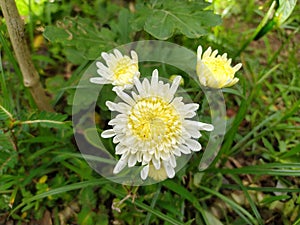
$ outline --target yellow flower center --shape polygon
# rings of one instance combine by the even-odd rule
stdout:
[[[218,58],[212,57],[207,57],[203,59],[203,63],[207,66],[214,75],[216,80],[218,81],[222,79],[223,81],[223,79],[227,80],[229,78],[233,78],[235,72],[228,62],[226,58],[216,57]]]
[[[116,85],[122,85],[131,83],[131,81],[135,74],[138,70],[138,64],[133,62],[129,57],[125,56],[123,58],[119,59],[112,71],[113,71],[114,75],[114,80],[117,81],[118,84]]]
[[[181,128],[182,124],[178,113],[174,107],[159,97],[150,97],[142,99],[136,103],[133,107],[129,116],[129,127],[132,131],[140,140],[145,141],[153,141],[158,144],[162,144],[170,147],[171,146],[176,144],[176,142],[181,134]]]

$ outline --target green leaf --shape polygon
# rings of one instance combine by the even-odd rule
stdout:
[[[47,26],[43,34],[45,38],[52,42],[58,42],[65,43],[67,42],[70,37],[71,39],[71,34],[69,33],[65,30],[55,26]]]
[[[97,202],[97,196],[95,194],[94,188],[92,187],[87,187],[82,190],[79,198],[81,203],[81,205],[83,205],[90,209],[91,212],[96,206]]]
[[[295,146],[288,151],[287,152],[283,152],[283,155],[279,156],[282,158],[295,157],[296,157],[298,153],[299,155],[300,151],[300,144],[299,144]]]
[[[35,114],[28,120],[20,122],[22,124],[38,124],[42,126],[43,127],[57,128],[61,128],[63,127],[68,128],[70,127],[70,123],[64,120],[69,116],[67,115],[57,113],[47,112],[44,111],[36,114]]]
[[[7,103],[7,101],[4,101],[1,106],[1,103],[0,106],[0,120],[5,120],[10,119],[12,120],[13,118],[12,111],[13,110],[8,108],[10,108]]]
[[[1,154],[0,161],[0,175],[1,175],[7,171],[7,169],[12,168],[16,165],[18,159],[18,155],[11,142],[8,136],[5,134],[0,133],[0,156]]]
[[[200,212],[203,213],[203,211],[200,204],[199,203],[198,199],[190,192],[180,185],[176,183],[175,182],[170,180],[167,180],[163,182],[163,184],[164,186],[178,194],[183,198],[187,199],[190,203],[192,203],[195,208]]]
[[[269,196],[263,199],[260,203],[262,204],[266,204],[266,205],[271,203],[275,201],[280,201],[289,199],[291,197],[288,195],[280,195],[278,196],[273,196],[269,197]]]
[[[70,61],[76,64],[82,63],[82,60],[94,60],[100,55],[101,51],[106,51],[114,47],[115,45],[114,39],[116,38],[116,34],[110,30],[102,27],[95,23],[91,19],[85,18],[78,17],[74,18],[66,18],[55,26],[51,25],[46,27],[43,34],[45,38],[52,42],[59,43],[63,45],[65,53]]]
[[[275,20],[278,26],[282,25],[289,17],[292,13],[296,5],[297,1],[298,0],[279,0],[279,6],[277,10],[276,11],[274,20]]]
[[[64,87],[65,83],[64,77],[60,75],[55,75],[57,76],[50,77],[46,79],[46,83],[47,91],[48,91],[53,94],[59,93],[58,92],[62,89],[60,88]]]
[[[262,141],[264,145],[267,149],[273,153],[275,153],[276,152],[273,146],[266,138],[262,137]]]
[[[281,25],[287,20],[293,11],[296,4],[297,0],[279,0],[279,5],[272,19],[268,21],[264,25],[259,31],[254,38],[254,40],[257,40],[264,36],[266,34],[273,29],[274,25],[280,26]],[[268,18],[268,14],[269,14],[268,12],[264,18]],[[271,6],[270,10],[272,8]]]
[[[45,1],[46,2],[48,1],[46,0],[33,1],[27,0],[18,0],[17,2],[16,0],[16,5],[20,14],[21,15],[26,17],[24,18],[28,17],[28,21],[30,18],[30,14],[34,14],[38,16],[39,16],[43,13]]]
[[[78,215],[78,223],[82,225],[91,225],[95,224],[94,222],[94,218],[96,215],[96,213],[91,210],[91,209],[87,207],[83,207],[79,214]]]
[[[133,29],[138,30],[142,28],[147,32],[156,38],[161,40],[165,40],[171,37],[177,32],[181,33],[189,38],[198,38],[206,34],[209,28],[217,25],[221,23],[220,16],[216,15],[211,11],[205,10],[205,9],[209,4],[202,1],[197,2],[187,1],[183,2],[183,1],[164,0],[166,1],[155,1],[154,3],[142,6],[139,6],[140,13],[138,12],[135,16],[132,27]]]
[[[269,163],[267,164],[260,165],[241,167],[243,168],[227,169],[218,169],[218,172],[224,174],[247,174],[264,175],[285,176],[300,176],[300,163]],[[213,170],[215,169],[209,169],[208,171],[217,172]]]
[[[236,203],[232,200],[227,197],[216,191],[203,186],[200,186],[199,189],[200,189],[214,195],[223,201],[231,207],[240,217],[246,224],[257,224],[257,223],[254,217],[244,208]]]
[[[120,10],[118,18],[118,23],[112,23],[112,21],[110,25],[112,28],[112,30],[117,32],[118,34],[118,43],[127,43],[131,41],[130,36],[131,28],[132,27],[128,26],[128,21],[131,19],[132,15],[133,14],[130,14],[129,10],[125,8],[124,8]]]
[[[169,223],[169,224],[178,225],[182,225],[182,222],[181,222],[174,218],[161,212],[159,209],[153,208],[150,206],[142,202],[141,200],[137,199],[136,198],[134,202],[133,203],[131,199],[126,199],[126,202],[133,204],[138,207],[149,213],[151,213],[156,216]],[[104,188],[111,193],[112,193],[119,197],[120,198],[124,198],[125,194],[124,191],[121,191],[115,188],[111,188],[107,186],[102,187]]]
[[[11,214],[25,205],[27,205],[30,203],[50,196],[68,192],[74,190],[81,189],[90,186],[100,186],[109,183],[108,179],[100,178],[98,179],[92,180],[75,183],[52,189],[50,189],[50,190],[36,195],[31,197],[31,196],[27,198],[23,198],[22,203],[20,204],[11,211]]]

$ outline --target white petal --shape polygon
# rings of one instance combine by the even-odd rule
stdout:
[[[116,135],[113,139],[113,143],[116,144],[120,142],[120,140],[121,140],[119,135]]]
[[[193,118],[196,114],[196,113],[192,111],[190,111],[186,112],[184,115],[183,113],[184,117],[185,118]]]
[[[181,152],[178,146],[177,149],[176,147],[173,151],[173,154],[176,156],[181,156]]]
[[[144,97],[148,97],[150,93],[149,94],[150,89],[150,85],[149,80],[145,78],[142,83],[142,86],[144,90],[144,93],[142,93],[146,96]],[[153,72],[154,74],[154,71]]]
[[[171,105],[172,103],[175,107],[176,108],[180,111],[182,111],[182,110],[184,107],[184,103],[182,102],[183,98],[181,97],[176,97],[172,100]]]
[[[198,126],[199,126],[201,130],[211,131],[214,130],[214,126],[210,124],[199,122],[198,121]]]
[[[132,167],[136,164],[137,160],[135,153],[134,155],[132,154],[131,153],[128,159],[128,167]]]
[[[158,71],[159,70],[155,69],[152,74],[151,81],[151,85],[154,90],[157,90],[158,84]]]
[[[100,76],[101,75],[104,73],[106,75],[111,75],[111,76],[113,75],[111,71],[108,67],[104,66],[105,65],[101,62],[96,62],[96,65],[98,69],[97,68],[97,72]]]
[[[156,159],[154,156],[152,159],[153,166],[154,164],[155,169],[158,169],[156,170],[160,169],[161,166],[160,159]]]
[[[146,151],[143,155],[143,162],[148,163],[149,163],[152,158],[152,155],[147,152]]]
[[[136,142],[136,140],[135,136],[134,136],[130,134],[126,134],[126,136],[123,140],[123,144],[128,146],[132,146],[132,144]]]
[[[116,89],[116,92],[119,97],[124,101],[130,105],[134,105],[135,103],[135,102],[130,96],[119,89]]]
[[[109,121],[108,125],[114,126],[112,125],[122,124],[124,126],[128,125],[127,124],[127,119],[126,115],[122,114],[118,114],[117,117],[116,117],[113,119]],[[122,117],[121,117],[118,115],[122,115]]]
[[[181,145],[178,147],[183,154],[190,154],[191,152],[191,151],[188,147],[184,145]]]
[[[105,103],[107,107],[108,107],[110,111],[117,111],[116,107],[117,109],[117,104],[113,102],[109,101],[105,101],[107,102]]]
[[[149,165],[145,165],[147,166],[144,166],[140,173],[142,180],[144,180],[148,177],[149,171]]]
[[[140,81],[137,77],[134,77],[133,81],[136,88],[140,95],[141,94],[145,91],[144,90]]]
[[[115,105],[115,110],[113,111],[117,111],[121,113],[126,114],[130,111],[131,107],[127,104],[123,102],[119,102],[119,103]]]
[[[210,55],[212,51],[211,47],[209,47],[204,53],[202,59],[204,59],[210,56]]]
[[[114,168],[113,173],[116,174],[120,172],[122,170],[123,170],[127,163],[127,160],[125,159],[122,160],[121,158],[117,163],[115,167]]]
[[[201,84],[202,85],[206,87],[207,85],[207,81],[205,77],[204,76],[200,76],[202,77],[199,77],[199,80]]]
[[[180,84],[180,82],[182,78],[181,76],[177,76],[173,81],[169,91],[170,93],[170,94],[174,95],[178,88]]]
[[[230,87],[237,83],[239,80],[238,78],[233,78],[235,79],[230,79],[225,83],[223,87]]]
[[[124,154],[127,150],[128,150],[126,146],[119,144],[116,146],[115,153],[115,154],[120,155]]]
[[[227,59],[227,53],[225,53],[221,56],[223,59]]]
[[[162,151],[160,157],[162,158],[160,159],[167,160],[170,158],[170,153],[169,153]]]
[[[109,53],[108,55],[106,52],[102,52],[101,55],[101,56],[105,61],[109,61],[110,59]]]
[[[184,120],[184,125],[185,127],[189,126],[193,126],[195,130],[196,129],[201,130],[212,131],[214,128],[214,126],[210,124],[200,122],[196,121],[188,120]]]
[[[198,141],[191,139],[187,139],[185,143],[192,151],[200,151],[202,147],[200,143]]]
[[[115,55],[117,58],[118,59],[123,58],[123,56],[119,50],[118,49],[114,49],[114,51],[113,51]]]
[[[197,49],[197,60],[201,60],[202,56],[202,51],[203,53],[202,47],[200,44]]]
[[[90,77],[90,81],[91,83],[100,84],[108,84],[112,82],[104,78],[100,77],[92,77],[91,79]]]
[[[108,67],[104,66],[104,64],[103,63],[98,61],[97,63],[96,61],[96,64],[97,68],[98,68],[105,71],[110,71]]]
[[[132,91],[131,94],[131,95],[135,102],[136,102],[141,99],[141,96]]]
[[[169,161],[170,165],[174,168],[176,167],[176,159],[174,155],[172,154],[170,154],[170,158]]]
[[[185,127],[186,131],[192,136],[190,137],[196,138],[200,138],[202,136],[200,132],[196,129],[193,129],[193,127]]]
[[[163,160],[163,164],[168,177],[169,178],[173,178],[175,175],[175,171],[174,169],[168,162],[164,161]]]
[[[115,55],[111,53],[107,55],[110,55],[108,56],[108,60],[106,60],[106,64],[107,64],[109,68],[111,68],[115,67],[117,62],[118,62],[118,60],[115,56]]]
[[[138,57],[137,53],[133,50],[129,53],[131,53],[131,57],[133,60],[133,61],[137,63],[138,61]]]
[[[232,61],[231,57],[230,59],[227,60],[227,65],[228,63],[229,67]]]
[[[110,138],[116,135],[116,134],[113,129],[108,129],[110,130],[106,130],[101,133],[101,137],[106,138]]]
[[[239,70],[242,66],[242,63],[239,63],[233,67],[233,69],[235,72]]]
[[[115,83],[117,82],[113,81],[112,84],[115,85],[117,86],[114,86],[112,89],[112,92],[113,90],[116,94],[119,89],[119,91],[123,91],[124,90],[124,86],[120,86]]]
[[[113,77],[113,73],[110,71],[105,71],[101,69],[98,69],[97,72],[97,74],[104,78],[106,78],[106,79],[111,81],[112,82],[114,78]]]
[[[211,55],[211,57],[215,58],[218,53],[218,50],[214,50]]]
[[[185,104],[184,106],[184,110],[187,111],[194,111],[198,110],[199,106],[199,104],[195,103],[188,103],[190,104]]]

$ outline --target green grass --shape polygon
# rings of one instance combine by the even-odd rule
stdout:
[[[287,20],[270,29],[265,26],[277,5],[271,7],[273,1],[260,2],[252,0],[244,3],[237,1],[215,1],[214,6],[217,11],[224,13],[223,24],[211,29],[209,34],[198,39],[190,39],[179,33],[167,40],[187,47],[195,51],[198,45],[211,46],[229,54],[235,63],[242,62],[244,67],[237,74],[241,82],[233,87],[222,90],[226,104],[227,116],[227,127],[226,134],[219,153],[211,165],[204,172],[198,169],[202,153],[194,154],[187,165],[178,173],[174,179],[147,186],[133,187],[117,184],[97,174],[84,159],[77,148],[71,127],[72,105],[76,86],[81,77],[92,61],[88,59],[76,61],[71,55],[81,47],[77,42],[45,41],[32,50],[34,62],[57,113],[44,113],[38,112],[28,90],[22,85],[22,74],[16,61],[4,22],[0,27],[0,88],[0,224],[8,224],[13,221],[17,224],[29,224],[46,218],[45,212],[49,210],[53,224],[147,224],[214,224],[273,224],[296,225],[300,223],[300,141],[300,88],[299,47],[300,7],[299,2]],[[101,0],[95,1],[93,6],[76,0],[71,0],[70,4],[66,2],[31,7],[28,12],[31,16],[25,25],[31,48],[36,37],[41,34],[40,29],[46,25],[62,25],[61,20],[75,15],[83,17],[80,23],[87,22],[87,30],[93,34],[107,35],[101,41],[111,38],[110,45],[117,46],[129,37],[131,40],[154,39],[147,31],[121,30],[118,16],[119,10],[130,7],[126,1],[115,4]],[[103,108],[103,103],[97,102],[98,129],[102,130],[107,125],[108,113]],[[202,98],[191,82],[186,82],[185,87],[193,100]],[[119,39],[108,30],[104,32],[96,29],[103,26],[123,34]],[[178,72],[176,69],[163,65],[161,70],[166,71]],[[83,30],[77,30],[78,24],[69,31],[82,35]],[[99,157],[95,159],[89,159],[107,163],[112,161]],[[85,117],[81,119],[84,124],[95,118]],[[207,135],[203,135],[204,147],[207,140]],[[108,140],[104,145],[114,147]],[[36,9],[35,7],[46,7],[41,11]],[[203,113],[207,104],[202,102],[204,107]],[[73,213],[66,213],[70,208]],[[263,36],[256,40],[258,34]]]

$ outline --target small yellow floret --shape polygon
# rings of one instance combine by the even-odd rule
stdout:
[[[213,51],[210,47],[202,54],[202,48],[203,47],[199,46],[197,52],[197,74],[199,78],[200,83],[205,86],[212,88],[220,88],[229,87],[237,83],[239,79],[234,77],[235,73],[241,68],[242,64],[240,63],[233,67],[231,65],[231,59],[227,59],[227,55],[226,53],[221,56],[219,55],[217,50]]]
[[[120,85],[131,84],[132,82],[132,80],[135,75],[136,71],[138,71],[138,65],[134,63],[132,63],[132,61],[129,57],[125,56],[118,61],[116,65],[112,70],[114,74],[114,79],[116,83],[116,85]]]

